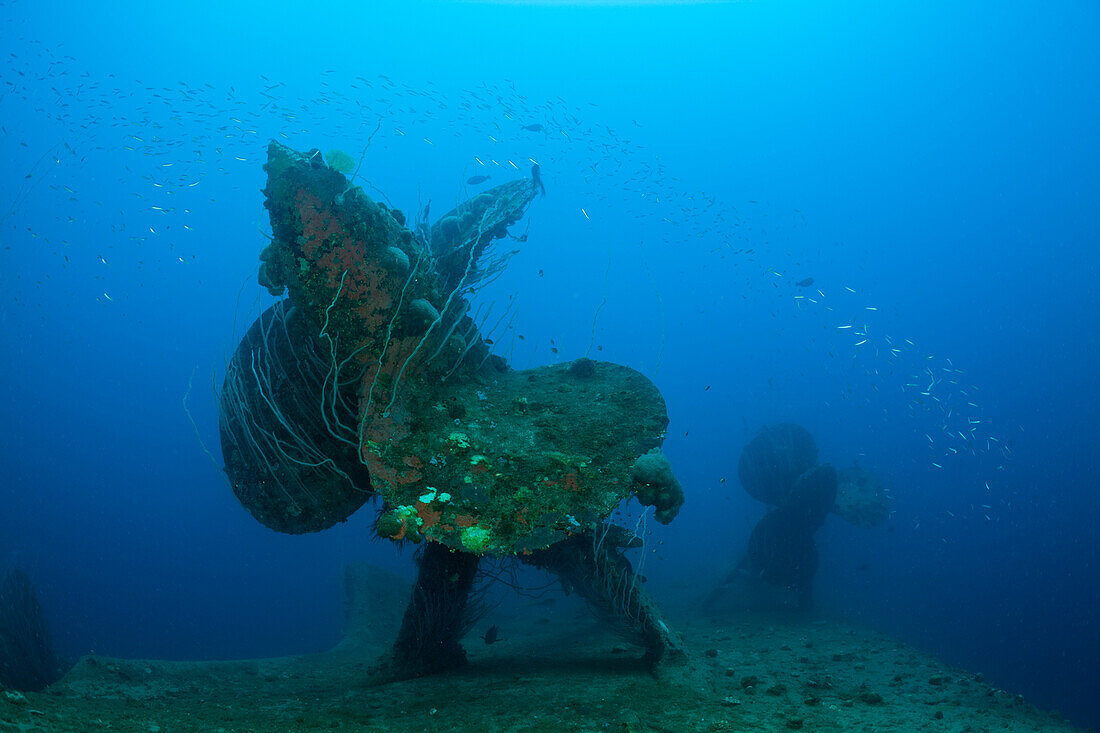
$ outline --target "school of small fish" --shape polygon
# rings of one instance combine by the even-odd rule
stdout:
[[[195,212],[215,202],[206,191],[214,178],[232,180],[236,187],[257,186],[269,138],[305,149],[330,139],[377,145],[420,145],[427,155],[453,139],[471,150],[467,169],[456,174],[455,186],[480,186],[494,177],[504,181],[531,167],[578,176],[567,194],[547,183],[552,195],[570,195],[579,223],[596,226],[607,212],[644,221],[655,241],[641,246],[684,247],[687,242],[707,242],[705,249],[690,252],[689,266],[708,267],[720,259],[745,276],[744,289],[777,294],[795,318],[814,313],[828,324],[827,354],[853,373],[904,393],[915,425],[930,417],[940,428],[920,435],[932,469],[945,470],[959,456],[995,455],[999,471],[1012,454],[1009,441],[977,404],[978,389],[950,359],[922,351],[912,340],[887,334],[879,307],[862,302],[856,288],[802,272],[771,244],[779,228],[805,226],[802,213],[758,214],[761,202],[746,200],[747,214],[702,190],[693,190],[670,172],[671,166],[639,142],[643,125],[633,120],[629,134],[584,119],[596,105],[583,108],[560,98],[532,101],[510,82],[481,84],[447,93],[430,82],[413,85],[382,75],[348,75],[334,70],[320,71],[312,87],[296,86],[262,74],[245,85],[224,87],[187,79],[155,84],[109,74],[95,75],[81,67],[79,60],[35,40],[24,40],[31,53],[4,52],[0,110],[15,104],[41,122],[35,136],[48,135],[54,144],[33,148],[0,116],[6,165],[25,172],[0,201],[1,250],[35,247],[38,285],[48,286],[53,264],[64,268],[76,258],[100,268],[87,296],[113,308],[127,295],[116,288],[110,271],[122,261],[139,268],[192,263],[200,241]],[[20,214],[30,208],[63,212],[52,219],[23,220]],[[506,326],[512,349],[526,340],[513,316]],[[94,188],[76,189],[77,171],[102,182]],[[556,356],[564,347],[550,339],[549,351]],[[527,342],[533,354],[542,344]]]

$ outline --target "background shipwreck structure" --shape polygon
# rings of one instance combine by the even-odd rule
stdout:
[[[857,527],[872,528],[884,521],[889,513],[888,495],[877,476],[856,464],[840,471],[829,464],[818,464],[818,448],[812,435],[800,425],[785,423],[763,428],[743,449],[739,460],[738,475],[741,485],[751,497],[768,505],[769,510],[753,529],[745,553],[723,581],[704,601],[704,607],[715,607],[733,586],[744,592],[758,582],[793,592],[796,606],[804,610],[810,608],[813,582],[820,560],[814,536],[831,512]]]
[[[266,199],[274,237],[261,255],[259,282],[274,295],[289,294],[257,318],[230,361],[220,397],[220,432],[227,473],[236,496],[257,520],[280,532],[319,532],[345,519],[375,495],[383,501],[375,528],[380,537],[422,543],[413,597],[386,667],[395,676],[419,674],[461,664],[466,603],[480,556],[511,556],[554,572],[618,626],[639,638],[653,662],[681,648],[622,554],[637,538],[605,521],[618,505],[631,496],[654,508],[658,521],[671,522],[683,501],[683,493],[660,449],[668,420],[662,395],[645,376],[622,365],[586,360],[516,372],[491,350],[469,310],[468,295],[502,272],[511,253],[495,247],[541,190],[536,166],[530,178],[504,183],[475,196],[432,223],[424,210],[417,222],[369,198],[314,150],[302,155],[272,141],[268,151]]]

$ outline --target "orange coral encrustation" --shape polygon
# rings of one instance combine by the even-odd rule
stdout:
[[[341,298],[351,303],[345,307],[358,315],[364,331],[375,334],[390,318],[394,291],[397,286],[389,273],[372,258],[368,259],[366,243],[351,236],[332,211],[315,195],[304,189],[299,189],[294,198],[302,229],[300,244],[302,255],[314,265],[325,287],[335,295],[338,290]]]
[[[419,516],[423,521],[422,528],[426,529],[438,523],[442,515],[442,511],[434,509],[430,505],[418,500],[415,505]]]

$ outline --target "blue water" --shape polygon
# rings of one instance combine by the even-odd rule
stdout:
[[[516,297],[514,326],[497,346],[519,368],[592,355],[643,370],[665,393],[671,420],[665,448],[688,495],[675,523],[653,531],[646,569],[653,594],[671,605],[710,589],[738,558],[762,509],[736,483],[736,456],[761,425],[797,421],[815,434],[824,460],[873,468],[891,488],[893,515],[873,531],[830,518],[820,535],[816,604],[922,648],[1088,726],[1100,726],[1094,681],[1100,673],[1100,507],[1096,440],[1100,199],[1100,13],[1095,3],[733,3],[729,4],[345,3],[48,4],[0,2],[0,321],[3,339],[0,463],[0,568],[19,564],[33,577],[62,653],[195,659],[319,651],[340,637],[343,566],[357,559],[411,573],[410,554],[370,538],[371,509],[326,533],[295,537],[273,534],[241,509],[221,476],[214,385],[241,332],[269,300],[256,284],[267,141],[359,153],[377,125],[361,174],[406,213],[429,199],[440,213],[465,196],[464,180],[487,171],[500,183],[540,162],[549,194],[530,209],[528,239],[502,278],[477,296],[485,303]]]

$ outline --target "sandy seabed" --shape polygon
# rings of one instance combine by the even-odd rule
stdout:
[[[240,661],[179,662],[84,656],[61,681],[41,693],[0,692],[0,731],[299,731],[332,730],[395,731],[748,731],[1070,731],[1076,728],[1009,692],[991,688],[979,676],[951,668],[886,636],[833,621],[763,617],[741,611],[702,618],[669,617],[686,640],[687,660],[662,666],[655,675],[640,660],[640,651],[566,603],[498,620],[504,640],[488,646],[473,633],[466,640],[469,664],[456,671],[407,681],[373,684],[368,671],[393,638],[405,592],[383,597],[351,592],[346,638],[332,650],[316,655]],[[368,584],[371,571],[360,568],[359,580]]]

